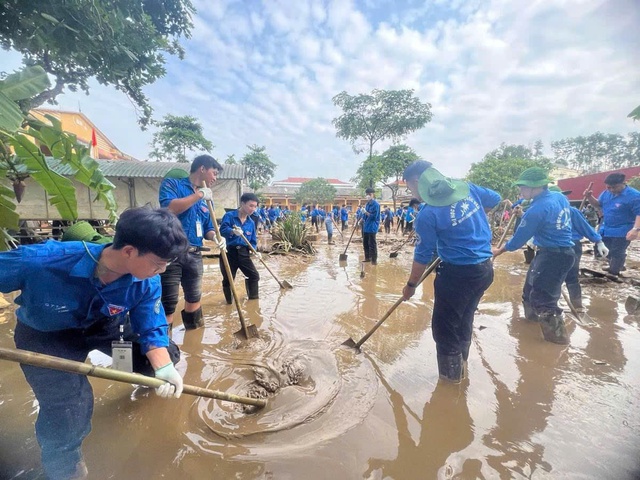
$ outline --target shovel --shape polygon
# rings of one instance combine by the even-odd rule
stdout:
[[[338,225],[333,218],[333,215],[331,218],[333,224],[338,232],[341,236],[342,239],[344,239],[344,235],[343,235],[341,230],[338,226]]]
[[[633,296],[629,296],[626,301],[625,304],[625,308],[628,314],[632,315],[637,313],[637,312],[640,308],[640,298]]]
[[[379,320],[371,330],[356,343],[351,337],[341,344],[341,345],[353,348],[359,351],[361,346],[386,320],[404,300],[401,296],[390,309],[386,313],[381,320]],[[428,266],[418,282],[416,286],[420,285],[437,267],[441,263],[441,259],[438,257]]]
[[[503,244],[510,229],[515,221],[515,219],[517,215],[513,214],[510,218],[500,239],[496,247],[497,249],[501,248]]]
[[[574,305],[572,303],[567,293],[562,289],[562,295],[570,310],[573,315],[581,325],[586,326],[594,326],[598,324],[585,312],[582,313],[578,312]]]
[[[348,257],[346,253],[347,251],[354,234],[361,220],[357,220],[352,231],[352,233],[345,248],[345,249],[344,253],[340,254],[339,259],[340,262],[347,261],[347,257]]]
[[[580,212],[583,209],[587,201],[587,197],[586,194],[583,198],[579,208]],[[592,187],[593,189],[593,182],[590,182],[589,186],[587,187],[587,191],[591,191]]]
[[[291,284],[285,280],[281,282],[276,276],[263,259],[258,254],[258,253],[250,242],[243,233],[241,235],[242,238],[254,254],[261,262],[277,282],[281,289],[293,288]]]
[[[361,265],[360,278],[364,278],[365,277],[365,273],[364,262],[361,262]]]
[[[220,250],[220,255],[222,259],[226,274],[229,281],[230,288],[240,321],[241,329],[233,334],[237,337],[243,337],[246,339],[260,337],[256,325],[247,325],[246,323],[241,309],[229,263],[226,250]],[[215,217],[213,202],[211,200],[207,200],[207,205],[209,209],[211,220],[214,226],[215,232],[218,242],[220,242],[222,237],[221,236],[219,226]],[[204,181],[202,187],[206,187],[206,183]]]
[[[415,233],[415,228],[400,245],[397,249],[390,253],[390,258],[396,258],[398,255],[401,249],[409,242],[410,242],[413,237]]]
[[[0,359],[16,362],[29,365],[111,380],[125,383],[141,385],[156,388],[167,383],[160,379],[135,373],[131,373],[70,360],[48,355],[18,349],[0,348]],[[206,389],[189,385],[183,385],[183,393],[191,395],[217,399],[232,402],[256,406],[261,408],[265,406],[267,400],[240,396],[223,392]]]

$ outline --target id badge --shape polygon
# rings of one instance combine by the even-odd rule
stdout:
[[[200,220],[196,221],[196,236],[199,238],[203,237],[203,233],[202,224]]]
[[[132,342],[124,341],[112,341],[112,368],[120,371],[132,373],[133,372],[132,357]]]

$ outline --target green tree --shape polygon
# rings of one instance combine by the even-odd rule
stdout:
[[[633,110],[633,111],[629,113],[628,118],[631,118],[635,120],[640,120],[640,105]]]
[[[637,148],[637,132],[630,133],[627,138],[619,134],[606,134],[597,132],[590,135],[563,139],[551,143],[555,157],[559,160],[564,160],[570,167],[585,173],[593,173],[640,164],[640,153]]]
[[[189,116],[180,116],[166,115],[161,122],[153,122],[161,129],[153,135],[152,144],[153,149],[149,156],[158,160],[176,161],[184,163],[188,162],[187,155],[187,151],[201,150],[208,151],[212,150],[214,146],[209,140],[205,138],[202,131],[202,127],[195,117]]]
[[[96,200],[102,201],[110,214],[110,220],[115,221],[117,207],[113,193],[114,185],[106,179],[100,170],[96,161],[91,158],[88,149],[78,143],[75,136],[62,130],[60,121],[51,115],[46,115],[48,122],[42,122],[32,117],[26,117],[18,104],[29,105],[29,99],[47,89],[50,85],[45,70],[38,66],[26,68],[8,76],[0,82],[0,251],[9,248],[14,242],[8,230],[18,230],[19,220],[14,201],[20,202],[25,187],[24,180],[30,177],[42,187],[47,194],[50,204],[56,208],[64,220],[78,220],[77,200],[75,188],[71,180],[52,171],[39,146],[47,149],[55,160],[69,167],[75,180],[88,187],[96,194]]]
[[[318,204],[323,205],[333,203],[337,192],[335,187],[329,183],[325,178],[316,178],[302,184],[295,196],[296,202],[300,205],[307,203]]]
[[[374,155],[364,160],[356,172],[356,175],[350,179],[362,192],[379,182],[382,178],[381,159],[380,155],[374,154]]]
[[[337,137],[350,141],[356,153],[361,153],[362,149],[358,147],[357,142],[365,142],[368,147],[368,159],[372,159],[374,145],[379,141],[387,139],[398,141],[407,135],[424,127],[432,118],[431,105],[427,103],[421,103],[412,90],[381,90],[375,89],[369,94],[360,94],[353,96],[344,91],[333,97],[333,104],[342,109],[343,113],[332,121],[335,128]],[[374,187],[372,182],[368,187]]]
[[[626,183],[631,187],[637,190],[640,190],[640,176],[635,176],[628,179],[627,179]]]
[[[35,96],[24,100],[29,102],[27,109],[55,99],[65,87],[72,91],[82,90],[88,93],[90,77],[105,85],[111,85],[126,94],[141,111],[139,122],[145,128],[153,111],[142,89],[166,74],[164,54],[175,55],[182,59],[185,52],[178,42],[180,37],[189,37],[192,26],[191,16],[196,12],[190,0],[123,0],[101,1],[73,0],[4,0],[0,5],[0,44],[3,48],[15,50],[22,54],[25,65],[41,65],[44,70],[55,77],[55,85]]]
[[[235,157],[235,154],[232,154],[228,155],[224,162],[225,164],[230,165],[234,165],[238,164],[238,162]]]
[[[407,166],[420,158],[409,146],[402,144],[392,146],[384,152],[380,158],[381,181],[384,186],[390,189],[395,212],[396,206],[396,200],[399,187],[399,183],[402,179],[402,175]]]
[[[511,155],[517,152],[526,153],[520,148],[521,146],[508,145],[503,144],[500,148],[487,154],[481,162],[473,163],[466,178],[467,180],[479,185],[490,188],[500,193],[503,198],[516,198],[517,188],[513,186],[513,183],[524,170],[531,167],[536,166],[544,168],[548,173],[552,168],[552,164],[550,160],[544,157],[534,158],[518,158]]]
[[[277,165],[271,161],[269,156],[265,151],[267,147],[259,146],[255,145],[248,145],[249,152],[242,157],[240,163],[246,167],[247,176],[249,187],[256,191],[268,184],[273,177]]]

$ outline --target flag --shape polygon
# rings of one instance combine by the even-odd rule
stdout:
[[[93,158],[98,158],[97,141],[97,139],[95,129],[92,129],[91,149],[93,154]]]

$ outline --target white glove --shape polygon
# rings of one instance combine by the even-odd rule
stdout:
[[[225,237],[221,236],[219,241],[218,238],[214,236],[214,240],[216,244],[221,251],[227,251],[227,242]]]
[[[238,226],[234,226],[232,230],[235,235],[240,236],[243,234],[243,230]]]
[[[262,257],[261,253],[256,251],[255,254],[255,255],[260,261],[262,258]]]
[[[203,194],[202,199],[202,200],[207,201],[213,201],[212,191],[210,188],[206,187],[202,187],[198,190]]]
[[[603,257],[607,257],[609,252],[609,250],[606,246],[602,241],[596,243],[596,248],[599,254]]]
[[[168,382],[156,388],[156,394],[164,398],[168,398],[172,396],[179,398],[183,390],[183,382],[182,378],[171,362],[155,371],[155,377]]]

